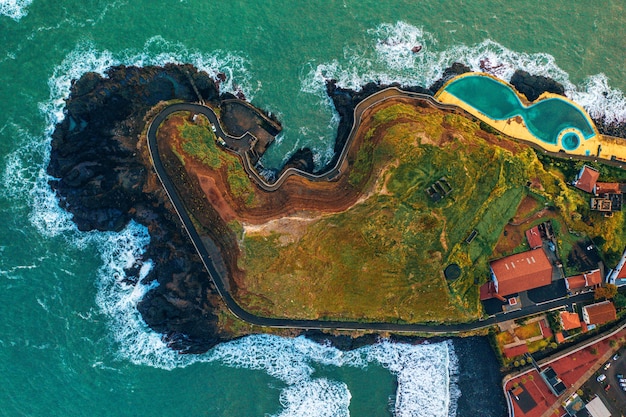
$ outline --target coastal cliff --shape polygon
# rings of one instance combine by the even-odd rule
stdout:
[[[142,283],[158,281],[159,285],[149,291],[137,307],[149,327],[161,334],[172,349],[190,353],[201,352],[232,336],[220,333],[216,313],[220,300],[166,195],[154,173],[142,134],[160,102],[173,100],[194,101],[201,99],[218,107],[222,99],[234,99],[233,95],[219,93],[219,82],[189,65],[168,64],[163,67],[115,67],[108,70],[105,77],[89,72],[73,83],[65,109],[65,117],[53,132],[48,172],[53,178],[49,183],[57,195],[61,207],[72,213],[74,222],[80,230],[120,231],[132,220],[147,227],[151,238],[143,259],[151,259],[154,266]],[[358,91],[343,89],[331,80],[325,86],[340,118],[335,146],[335,156],[326,167],[318,167],[318,174],[333,166],[345,144],[353,124],[353,112],[356,105],[370,95],[390,86],[371,82]],[[515,86],[530,99],[544,91],[559,92],[563,88],[553,81],[521,73],[514,76]],[[432,95],[447,79],[470,70],[465,65],[455,64],[444,72],[443,77],[430,87],[401,87],[405,90]],[[311,151],[305,148],[297,151],[287,164],[311,172],[315,169]],[[127,270],[123,280],[136,284],[141,264]],[[349,348],[353,343],[338,339],[338,344]]]
[[[147,112],[159,102],[173,100],[194,101],[198,100],[190,79],[204,100],[218,103],[220,99],[218,85],[206,74],[189,65],[167,65],[163,67],[117,67],[109,69],[105,77],[89,72],[73,83],[65,109],[65,119],[56,127],[52,137],[50,161],[47,171],[54,179],[49,182],[58,197],[61,207],[70,212],[79,230],[120,231],[132,220],[148,227],[151,239],[144,257],[152,260],[154,266],[144,281],[158,281],[159,285],[148,293],[137,306],[147,324],[161,334],[172,348],[188,352],[205,351],[221,340],[214,311],[217,298],[200,261],[172,209],[167,196],[156,179],[149,159],[140,140]],[[137,282],[140,264],[126,271],[125,281]]]

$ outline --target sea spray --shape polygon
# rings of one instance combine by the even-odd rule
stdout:
[[[8,17],[16,21],[18,21],[22,18],[27,15],[27,8],[29,7],[33,0],[0,0],[0,14]]]
[[[609,86],[609,81],[604,74],[591,75],[579,87],[571,82],[568,74],[557,65],[554,57],[546,53],[529,53],[513,51],[490,39],[474,45],[455,45],[442,50],[437,50],[437,41],[433,35],[418,27],[400,21],[394,24],[384,23],[368,31],[370,47],[354,47],[346,48],[345,59],[318,64],[311,62],[305,65],[306,70],[301,78],[301,91],[321,96],[325,96],[325,82],[330,79],[335,79],[340,87],[357,90],[367,82],[378,82],[382,84],[398,83],[407,86],[429,86],[442,76],[444,69],[455,62],[459,62],[469,66],[473,71],[487,72],[509,82],[515,70],[523,70],[535,75],[549,77],[564,85],[566,95],[583,106],[595,118],[605,118],[607,122],[626,122],[626,100],[622,92]],[[410,50],[415,46],[420,46],[421,50],[415,54]]]

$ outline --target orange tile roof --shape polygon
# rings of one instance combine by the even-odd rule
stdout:
[[[598,269],[591,271],[584,274],[586,278],[587,282],[587,286],[593,286],[601,284],[603,280],[602,275],[599,269]]]
[[[598,285],[602,283],[602,276],[600,271],[601,270],[597,269],[586,273],[573,276],[566,278],[566,287],[570,290],[577,290]]]
[[[615,307],[613,303],[607,300],[607,301],[602,302],[583,307],[583,310],[586,310],[588,317],[588,324],[602,324],[616,319],[616,311]]]
[[[581,326],[580,316],[576,313],[562,312],[560,313],[561,323],[564,330],[570,330],[582,327]]]
[[[561,332],[557,332],[555,336],[557,343],[562,343],[565,339],[562,333]]]
[[[505,356],[510,359],[515,357],[520,356],[526,353],[528,353],[528,348],[526,344],[522,344],[517,346],[509,348],[505,348],[504,351]]]
[[[574,183],[575,187],[587,192],[592,193],[599,177],[599,172],[593,168],[586,165],[580,170],[579,177]]]
[[[533,228],[526,230],[525,234],[528,242],[531,249],[534,249],[542,246],[542,240],[540,235],[538,226],[533,227]]]
[[[618,194],[621,193],[620,187],[620,183],[614,183],[598,182],[596,183],[596,187],[595,194],[598,195],[608,193]]]
[[[493,261],[490,264],[492,271],[498,282],[498,294],[504,296],[543,286],[550,285],[552,281],[552,266],[543,248],[539,248],[529,251],[520,253]]]
[[[586,287],[586,281],[584,275],[581,274],[579,275],[568,277],[566,279],[566,285],[569,290],[576,290],[581,289]]]

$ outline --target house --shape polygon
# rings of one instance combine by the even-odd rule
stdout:
[[[527,343],[524,343],[519,345],[507,348],[504,348],[504,355],[508,358],[506,359],[511,359],[515,357],[521,356],[529,352],[528,348],[526,344]]]
[[[621,187],[619,183],[615,183],[597,182],[595,187],[594,190],[594,194],[598,195],[607,194],[621,194]]]
[[[611,301],[607,300],[605,301],[585,306],[582,309],[584,322],[589,325],[600,325],[616,319],[616,310],[614,305]]]
[[[571,313],[564,311],[560,313],[560,321],[562,329],[566,331],[573,330],[581,327],[581,323],[579,315],[576,313]]]
[[[552,265],[547,256],[543,248],[538,248],[499,259],[491,262],[490,265],[492,282],[490,282],[492,291],[491,297],[501,298],[505,296],[540,287],[550,285],[552,281]]]
[[[597,181],[600,175],[599,171],[587,165],[584,165],[572,183],[572,185],[579,189],[588,193],[594,193]]]
[[[609,217],[612,213],[621,211],[623,203],[623,195],[620,193],[606,193],[597,196],[590,199],[590,206],[591,210],[603,212]]]
[[[581,190],[594,195],[590,201],[590,206],[591,210],[604,212],[606,216],[611,216],[613,212],[621,211],[623,203],[623,184],[618,183],[598,182],[599,175],[599,171],[585,164],[572,183],[575,187]]]
[[[526,230],[525,234],[529,245],[531,249],[535,249],[541,247],[542,245],[542,238],[539,230],[539,226],[536,226],[532,228],[527,230]]]
[[[596,269],[585,273],[569,277],[565,279],[566,288],[570,294],[580,292],[584,290],[592,289],[598,287],[602,282],[602,276],[600,270]]]
[[[626,247],[621,258],[615,269],[614,269],[609,273],[607,278],[607,282],[617,285],[617,286],[626,285]]]

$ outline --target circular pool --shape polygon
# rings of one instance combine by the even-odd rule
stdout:
[[[579,136],[575,133],[571,132],[567,132],[569,133],[564,134],[561,139],[561,144],[563,148],[567,151],[572,151],[578,148],[580,144],[580,140]]]

